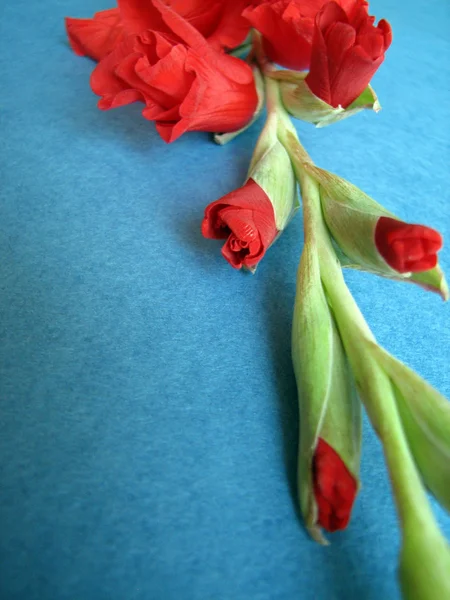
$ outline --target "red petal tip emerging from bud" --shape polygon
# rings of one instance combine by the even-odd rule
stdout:
[[[426,271],[435,267],[437,263],[437,252],[442,248],[443,242],[441,235],[436,230],[422,225],[410,224],[388,217],[380,217],[375,228],[375,244],[378,251],[390,267],[401,273]]]
[[[357,483],[336,451],[320,437],[313,459],[313,477],[314,493],[318,508],[318,524],[326,530],[331,532],[343,529],[348,525],[352,508],[357,492]]]

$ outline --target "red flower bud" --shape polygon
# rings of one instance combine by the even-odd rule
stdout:
[[[265,192],[253,179],[249,179],[245,185],[207,206],[202,224],[202,233],[206,238],[219,239],[227,239],[222,249],[223,256],[234,268],[239,269],[243,266],[250,268],[254,267],[261,259],[277,235],[273,205]]]
[[[357,483],[336,451],[326,442],[321,438],[319,438],[313,461],[313,475],[314,493],[318,508],[318,524],[330,532],[343,529],[347,526],[357,491]]]
[[[310,71],[305,81],[313,93],[331,106],[346,108],[365,90],[376,71],[384,60],[384,54],[392,40],[391,26],[385,20],[381,20],[377,26],[374,25],[374,17],[367,15],[367,2],[363,0],[354,0],[354,3],[346,3],[345,9],[336,2],[328,2],[316,16],[311,58]]]
[[[426,271],[435,267],[437,263],[437,252],[442,248],[443,242],[442,237],[436,230],[422,225],[410,224],[388,217],[380,217],[377,222],[375,230],[375,244],[378,251],[390,267],[401,273]]]

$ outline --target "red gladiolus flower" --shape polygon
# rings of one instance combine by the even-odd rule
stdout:
[[[170,36],[156,32],[147,31],[138,35],[129,35],[106,57],[98,64],[91,76],[91,86],[94,92],[102,97],[98,105],[100,109],[109,109],[140,100],[146,104],[143,114],[145,118],[155,121],[158,132],[166,142],[171,142],[187,131],[205,131],[228,132],[237,130],[247,125],[255,113],[258,99],[251,68],[243,61],[213,49],[200,34],[181,17],[159,2],[165,21],[171,25],[173,32]]]
[[[352,508],[357,492],[357,483],[336,451],[321,438],[319,438],[313,461],[313,475],[314,493],[318,508],[318,524],[328,531],[331,532],[345,528],[348,524]]]
[[[249,179],[245,185],[207,206],[202,224],[202,233],[206,238],[227,240],[222,249],[222,255],[234,268],[239,269],[243,266],[250,268],[254,267],[260,261],[278,233],[276,227],[273,205],[265,192],[255,181]]]
[[[70,44],[75,53],[82,56],[86,55],[99,61],[115,48],[125,35],[142,33],[147,30],[169,34],[173,34],[171,23],[161,13],[161,2],[157,0],[118,0],[118,7],[96,13],[92,19],[84,19],[66,18],[66,28]],[[165,6],[185,19],[189,24],[206,38],[211,46],[217,49],[237,47],[249,33],[250,24],[242,15],[243,10],[251,0],[212,0],[208,2],[201,0],[166,0]]]
[[[443,242],[442,236],[436,230],[422,225],[410,224],[387,217],[380,217],[377,222],[375,230],[375,243],[378,251],[390,267],[401,273],[426,271],[435,267],[437,263],[437,252],[442,248]]]
[[[245,38],[249,31],[249,23],[242,17],[242,12],[251,0],[166,0],[165,4],[182,17],[206,38],[211,45],[217,48],[232,48],[238,46]],[[170,25],[161,17],[161,13],[158,7],[159,3],[152,0],[117,0],[123,21],[124,27],[127,33],[138,34],[147,29],[164,33],[171,33]]]
[[[333,107],[341,106],[345,109],[362,93],[383,61],[385,52],[391,44],[392,34],[390,25],[383,19],[375,27],[374,18],[367,15],[367,3],[363,0],[354,0],[344,9],[336,2],[328,2],[316,16],[310,68],[306,82],[313,93]]]
[[[113,49],[123,38],[124,33],[118,8],[112,9],[103,11],[96,13],[92,19],[65,18],[65,23],[70,45],[75,53],[80,56],[88,56],[98,61],[110,53]]]

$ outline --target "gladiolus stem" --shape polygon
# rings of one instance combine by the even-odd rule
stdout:
[[[236,48],[228,52],[231,56],[234,56],[240,58],[244,57],[249,53],[252,48],[252,43],[250,42],[245,42]]]
[[[318,254],[322,282],[331,308],[335,316],[341,338],[351,365],[359,393],[382,444],[391,480],[403,535],[399,574],[405,597],[411,600],[433,600],[437,598],[450,597],[450,549],[435,520],[406,438],[396,404],[393,383],[371,354],[371,346],[377,342],[344,281],[341,267],[331,243],[321,210],[319,185],[304,169],[306,153],[295,134],[287,132],[285,139],[300,185],[303,202],[305,237],[310,243],[314,243]]]

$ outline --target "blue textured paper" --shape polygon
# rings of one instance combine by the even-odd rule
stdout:
[[[290,330],[297,265],[302,246],[302,220],[300,214],[267,255],[254,277],[232,270],[220,255],[220,244],[200,237],[199,226],[205,205],[242,183],[258,133],[258,125],[226,147],[215,146],[207,134],[188,134],[169,147],[157,135],[152,124],[141,118],[139,105],[100,113],[88,84],[93,62],[73,55],[65,40],[63,16],[87,16],[109,5],[101,0],[49,0],[45,3],[17,0],[2,5],[0,24],[1,85],[0,108],[0,157],[1,179],[0,228],[1,349],[0,362],[0,598],[6,600],[399,600],[395,574],[400,535],[380,445],[366,422],[362,471],[363,486],[348,531],[333,535],[331,547],[315,546],[301,526],[295,504],[297,424],[296,392],[290,357]],[[357,184],[400,217],[440,228],[448,242],[441,254],[441,265],[450,273],[449,125],[450,119],[450,4],[441,0],[401,2],[373,0],[371,12],[392,22],[395,41],[373,83],[384,109],[379,115],[363,114],[321,131],[300,123],[298,131],[316,162]],[[379,341],[449,397],[450,312],[438,297],[420,289],[358,273],[348,273],[349,285]],[[436,517],[449,537],[450,518],[436,508]]]

